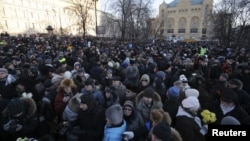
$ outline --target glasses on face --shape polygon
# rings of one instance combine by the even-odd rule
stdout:
[[[147,80],[145,79],[140,80],[143,81],[147,82]]]
[[[132,109],[128,108],[123,108],[124,111],[132,111]]]

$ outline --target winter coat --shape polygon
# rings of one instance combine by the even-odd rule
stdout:
[[[160,95],[156,92],[154,94],[153,101],[152,101],[153,103],[151,107],[147,107],[143,100],[143,91],[139,93],[136,98],[136,108],[140,114],[141,114],[144,120],[144,124],[145,123],[150,121],[150,117],[149,116],[152,110],[154,109],[163,108],[163,103],[162,103]]]
[[[123,122],[121,126],[115,127],[107,127],[105,124],[104,131],[104,136],[102,141],[122,141],[123,137],[122,134],[125,132],[126,128],[127,125],[125,120],[123,120]]]
[[[79,140],[92,141],[99,141],[102,139],[104,131],[104,127],[106,122],[105,117],[105,109],[96,104],[94,107],[88,108],[88,110],[84,111],[80,109],[78,115],[77,119],[74,121],[70,122],[73,128],[74,127],[79,126],[81,132],[80,132],[79,136]]]
[[[205,141],[205,136],[200,133],[200,130],[201,128],[199,124],[201,124],[201,122],[200,121],[198,125],[196,121],[195,122],[195,117],[184,110],[180,107],[177,114],[176,121],[175,129],[179,132],[183,140],[184,141]]]
[[[83,88],[81,89],[81,93],[86,94],[92,94],[94,98],[96,101],[97,103],[98,101],[98,104],[104,107],[105,103],[104,97],[102,92],[99,90],[95,88],[91,89],[93,90],[89,92],[85,90],[87,89]]]

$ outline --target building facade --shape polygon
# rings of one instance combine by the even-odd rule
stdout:
[[[159,7],[159,24],[159,34],[162,36],[167,38],[167,40],[171,40],[174,38],[178,40],[184,40],[189,39],[202,40],[211,39],[212,35],[212,23],[211,18],[213,6],[213,0],[175,0],[167,4],[163,1],[163,2]]]
[[[67,8],[73,5],[69,0],[0,0],[0,14],[1,18],[0,23],[0,33],[6,32],[12,35],[28,35],[40,33],[47,33],[46,28],[51,25],[53,29],[53,33],[58,35],[63,34],[74,35],[81,34],[82,32],[78,24],[78,18],[71,13]],[[95,11],[93,6],[88,14],[88,18],[93,20],[88,20],[86,27],[87,31],[86,30],[87,35],[95,35],[96,33],[95,29],[96,25],[95,18]],[[88,0],[91,1],[93,0]],[[97,5],[98,7],[98,2]]]

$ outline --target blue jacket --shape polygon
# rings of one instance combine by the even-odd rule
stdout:
[[[123,120],[123,124],[119,127],[112,127],[110,128],[105,125],[104,130],[104,136],[103,141],[122,141],[123,139],[122,133],[123,134],[125,132],[126,128],[126,122],[127,121]]]

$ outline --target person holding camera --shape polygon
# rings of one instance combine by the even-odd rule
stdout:
[[[80,98],[80,109],[78,113],[77,119],[73,121],[64,121],[63,123],[64,127],[60,129],[59,133],[62,134],[66,134],[67,141],[78,140],[95,141],[99,141],[101,140],[103,136],[105,123],[106,123],[105,118],[105,109],[103,108],[94,100],[93,95],[87,94],[83,94]]]
[[[39,120],[37,117],[37,110],[36,105],[33,99],[31,98],[25,97],[21,97],[23,98],[14,98],[10,100],[6,108],[3,112],[2,118],[0,124],[1,124],[0,135],[0,140],[8,140],[10,141],[15,140],[20,137],[22,138],[25,137],[32,138],[37,136],[39,124]]]

